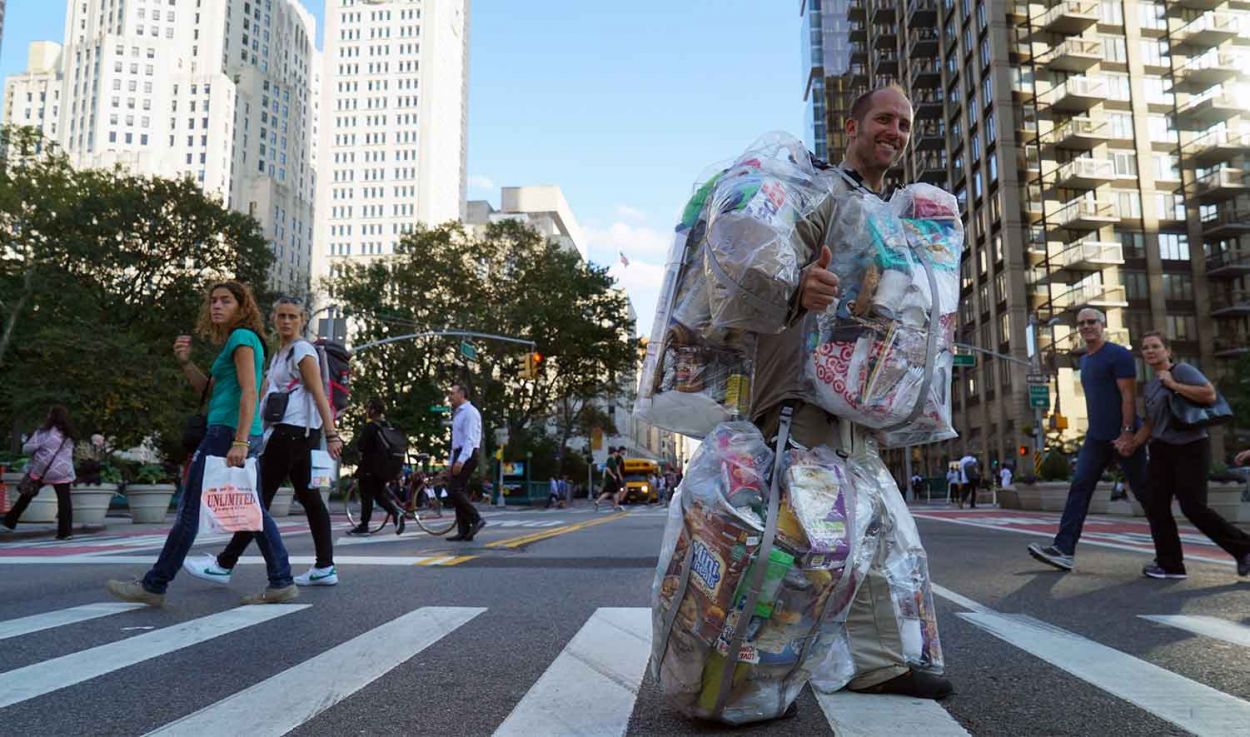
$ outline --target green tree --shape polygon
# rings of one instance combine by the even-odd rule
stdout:
[[[183,416],[192,410],[197,399],[174,366],[170,350],[174,336],[192,331],[206,285],[214,279],[235,278],[263,288],[273,258],[256,221],[205,195],[191,179],[172,180],[131,174],[121,170],[74,170],[62,153],[44,144],[29,129],[0,130],[0,315],[0,361],[7,378],[0,386],[0,414],[12,418],[17,429],[37,422],[52,402],[66,403],[82,431],[104,433],[118,448],[134,445],[155,434],[163,451],[176,451]],[[197,358],[203,366],[212,359],[213,348],[197,340]]]
[[[355,346],[407,334],[444,329],[470,330],[532,340],[543,357],[536,380],[526,382],[518,376],[528,350],[522,345],[477,339],[477,362],[468,363],[457,353],[461,338],[426,338],[390,343],[357,353],[353,392],[360,400],[377,395],[387,402],[392,419],[416,440],[419,448],[440,453],[445,450],[447,431],[440,416],[428,411],[431,405],[443,403],[445,388],[454,381],[467,381],[476,392],[475,404],[484,412],[488,448],[491,444],[489,428],[506,424],[518,448],[522,438],[543,436],[548,419],[558,416],[562,402],[582,402],[613,385],[633,364],[636,348],[626,300],[603,268],[588,264],[523,224],[510,221],[489,225],[480,235],[470,235],[457,223],[417,229],[400,241],[393,257],[368,264],[345,265],[341,274],[324,284],[332,300],[347,313]],[[559,437],[561,449],[568,436]]]

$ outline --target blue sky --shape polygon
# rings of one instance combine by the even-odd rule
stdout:
[[[778,129],[804,135],[799,0],[634,0],[628,3],[564,0],[473,0],[471,13],[468,174],[470,199],[487,199],[497,204],[500,185],[559,184],[588,237],[591,260],[609,265],[634,300],[641,334],[649,333],[672,224],[695,178],[710,164],[736,155],[761,133]],[[65,6],[61,0],[8,2],[0,61],[0,76],[23,70],[28,41],[41,39],[62,40]],[[324,0],[304,0],[320,21]],[[628,269],[619,264],[618,250],[631,260]]]

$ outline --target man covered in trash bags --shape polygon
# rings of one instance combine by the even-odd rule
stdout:
[[[943,192],[942,217],[956,229],[944,248],[916,249],[925,269],[881,260],[898,237],[878,238],[878,229],[902,222],[879,214],[885,173],[900,159],[909,140],[913,109],[902,90],[893,85],[864,94],[854,103],[846,127],[848,148],[838,168],[812,162],[796,140],[771,137],[803,162],[788,174],[783,160],[772,180],[716,188],[708,226],[705,324],[736,329],[743,347],[754,344],[749,410],[709,428],[672,506],[653,589],[653,668],[668,699],[690,716],[737,724],[787,715],[808,679],[816,688],[943,699],[952,685],[939,675],[942,663],[925,557],[914,522],[876,448],[949,438],[949,374],[935,369],[934,357],[950,341],[962,234],[954,198]],[[806,203],[797,217],[784,219],[781,249],[767,228],[773,209],[788,207],[796,197]],[[832,367],[820,346],[842,344],[848,357],[856,343],[873,346],[867,362],[857,356]],[[885,393],[847,391],[853,363],[861,387],[887,386]],[[872,250],[878,259],[854,271],[844,260]],[[910,330],[920,338],[901,351],[896,334]],[[946,257],[943,290],[930,261]],[[871,325],[884,326],[894,344],[884,344]],[[903,352],[908,360],[888,379],[884,377]],[[747,151],[744,167],[764,167]],[[678,365],[677,374],[693,374],[689,367]],[[739,205],[738,190],[753,206]],[[914,211],[911,224],[928,217]]]
[[[804,270],[794,303],[791,327],[778,335],[760,335],[757,349],[752,418],[768,440],[776,435],[783,401],[796,401],[790,435],[794,441],[808,448],[821,445],[839,448],[836,419],[814,405],[802,403],[802,378],[796,368],[802,364],[800,317],[804,311],[823,312],[839,295],[838,277],[825,269],[833,255],[823,243],[823,226],[829,214],[818,208],[811,222],[810,244],[815,261]],[[846,624],[857,673],[847,687],[856,692],[897,694],[933,699],[943,698],[953,690],[949,680],[907,667],[902,654],[900,633],[896,630],[889,591],[879,570],[873,569],[860,587]],[[840,168],[859,184],[881,194],[886,172],[901,159],[910,137],[913,114],[910,101],[897,85],[869,91],[855,101],[845,127],[848,145]],[[839,177],[834,179],[834,187],[850,187],[849,183]]]

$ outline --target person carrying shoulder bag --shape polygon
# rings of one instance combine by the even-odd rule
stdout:
[[[1205,427],[1185,427],[1173,415],[1173,394],[1193,404],[1208,406],[1217,403],[1218,395],[1214,387],[1198,369],[1186,363],[1173,363],[1167,340],[1160,331],[1149,331],[1142,338],[1142,356],[1155,375],[1144,389],[1147,422],[1127,441],[1116,440],[1116,449],[1123,456],[1132,455],[1142,444],[1149,443],[1148,478],[1150,488],[1144,498],[1156,549],[1156,560],[1143,568],[1143,575],[1158,579],[1186,577],[1181,542],[1171,507],[1172,496],[1177,498],[1182,512],[1200,531],[1235,559],[1239,576],[1250,576],[1250,535],[1231,524],[1207,506],[1207,478],[1211,455],[1209,435]]]
[[[63,405],[53,405],[48,412],[44,425],[23,444],[23,451],[32,455],[28,467],[27,477],[31,483],[24,479],[22,485],[31,487],[29,491],[22,489],[19,497],[0,523],[11,531],[42,486],[51,484],[57,496],[57,540],[67,540],[72,538],[72,499],[69,486],[76,479],[73,464],[74,432],[70,423],[68,410]]]
[[[308,316],[300,299],[283,296],[276,301],[270,316],[281,345],[271,360],[263,385],[264,393],[260,403],[264,420],[269,423],[260,460],[259,482],[263,506],[268,509],[280,485],[289,478],[297,498],[306,513],[317,557],[310,570],[293,579],[298,586],[328,586],[337,584],[339,578],[334,564],[330,517],[318,489],[311,488],[312,452],[320,450],[323,428],[326,440],[326,451],[332,459],[339,459],[343,445],[335,426],[335,418],[327,398],[318,355],[314,346],[301,337]],[[256,533],[241,532],[235,534],[222,553],[188,558],[183,565],[184,570],[198,578],[222,585],[229,583],[234,567]]]

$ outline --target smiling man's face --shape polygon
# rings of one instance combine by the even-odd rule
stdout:
[[[912,120],[912,109],[910,103],[904,95],[893,89],[883,89],[873,95],[867,112],[862,120],[850,119],[847,125],[848,143],[848,159],[864,169],[861,173],[867,175],[870,171],[884,172],[893,166],[902,156],[910,137]]]

